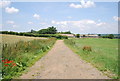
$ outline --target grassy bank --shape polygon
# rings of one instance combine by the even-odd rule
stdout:
[[[39,39],[28,41],[24,41],[20,40],[18,43],[18,41],[15,43],[2,43],[2,59],[1,57],[2,61],[2,77],[5,79],[12,79],[12,78],[20,76],[24,70],[28,67],[32,65],[38,60],[45,55],[48,50],[52,47],[56,40],[55,38],[52,38],[48,39]]]
[[[106,39],[98,38],[100,39],[92,38],[84,38],[82,39],[72,39],[64,40],[65,43],[75,52],[79,55],[80,55],[80,57],[88,62],[89,62],[99,69],[99,70],[103,72],[107,75],[112,78],[118,78],[117,74],[118,76],[118,39]],[[89,46],[90,47],[92,51],[86,51],[82,49],[86,46]]]

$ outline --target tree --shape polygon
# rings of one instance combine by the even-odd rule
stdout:
[[[57,33],[57,29],[56,28],[52,26],[52,27],[47,28],[48,32],[48,34],[56,34]]]
[[[67,32],[57,32],[60,34],[73,34],[69,31],[65,31]]]
[[[107,36],[111,39],[115,38],[114,37],[114,35],[113,34],[109,34],[109,36]]]
[[[102,34],[98,34],[99,38],[101,35]]]
[[[79,38],[80,36],[80,34],[76,34],[76,37]]]
[[[32,29],[31,30],[30,34],[31,33],[36,33],[36,31]]]
[[[66,34],[73,34],[69,31],[67,31]]]
[[[86,37],[84,34],[83,37]]]
[[[40,34],[56,34],[57,32],[56,28],[52,26],[53,27],[49,27],[46,29],[42,29],[37,32]]]
[[[48,33],[47,29],[42,29],[37,32],[40,34],[48,34]]]

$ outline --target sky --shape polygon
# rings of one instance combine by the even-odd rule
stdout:
[[[100,2],[86,1],[82,0],[79,2],[12,2],[8,1],[0,2],[0,9],[2,12],[2,16],[0,12],[0,18],[2,18],[2,20],[0,20],[0,27],[2,27],[2,29],[0,31],[10,31],[23,32],[27,32],[31,30],[32,29],[38,31],[38,30],[53,26],[57,28],[58,31],[71,31],[71,32],[76,34],[78,33],[83,34],[87,34],[89,33],[94,34],[98,33],[103,34],[108,34],[112,33],[113,34],[117,34],[118,32],[118,21],[120,21],[120,17],[118,17],[118,3],[116,2]]]

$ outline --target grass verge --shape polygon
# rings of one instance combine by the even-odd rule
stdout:
[[[103,73],[112,78],[117,79],[118,77],[118,39],[104,39],[100,38],[102,39],[90,38],[87,38],[83,39],[68,39],[64,40],[65,44],[73,50],[71,51],[73,51],[79,55],[83,60],[85,60],[90,63],[94,66],[98,68],[98,70],[102,71]],[[90,46],[92,50],[93,51],[84,51],[83,48],[85,46]]]
[[[16,43],[12,44],[2,44],[2,59],[1,57],[2,61],[2,75],[3,81],[6,79],[10,79],[9,80],[19,76],[24,72],[26,68],[31,66],[38,60],[46,54],[51,47],[52,49],[52,47],[54,44],[56,40],[55,38],[52,38],[44,40],[40,39],[31,41],[24,42],[26,41],[20,41]]]

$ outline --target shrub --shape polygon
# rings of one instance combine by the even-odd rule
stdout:
[[[76,37],[79,38],[80,36],[80,34],[77,34]]]
[[[109,38],[112,39],[114,38],[114,35],[113,34],[109,34]]]
[[[109,35],[102,36],[102,38],[106,38],[113,39],[114,37],[114,35],[113,34],[109,34]]]
[[[56,38],[59,39],[68,39],[68,37],[66,36],[57,35]]]
[[[86,35],[83,35],[83,37],[86,37]]]
[[[92,51],[92,50],[91,46],[84,46],[83,49],[83,51]]]

